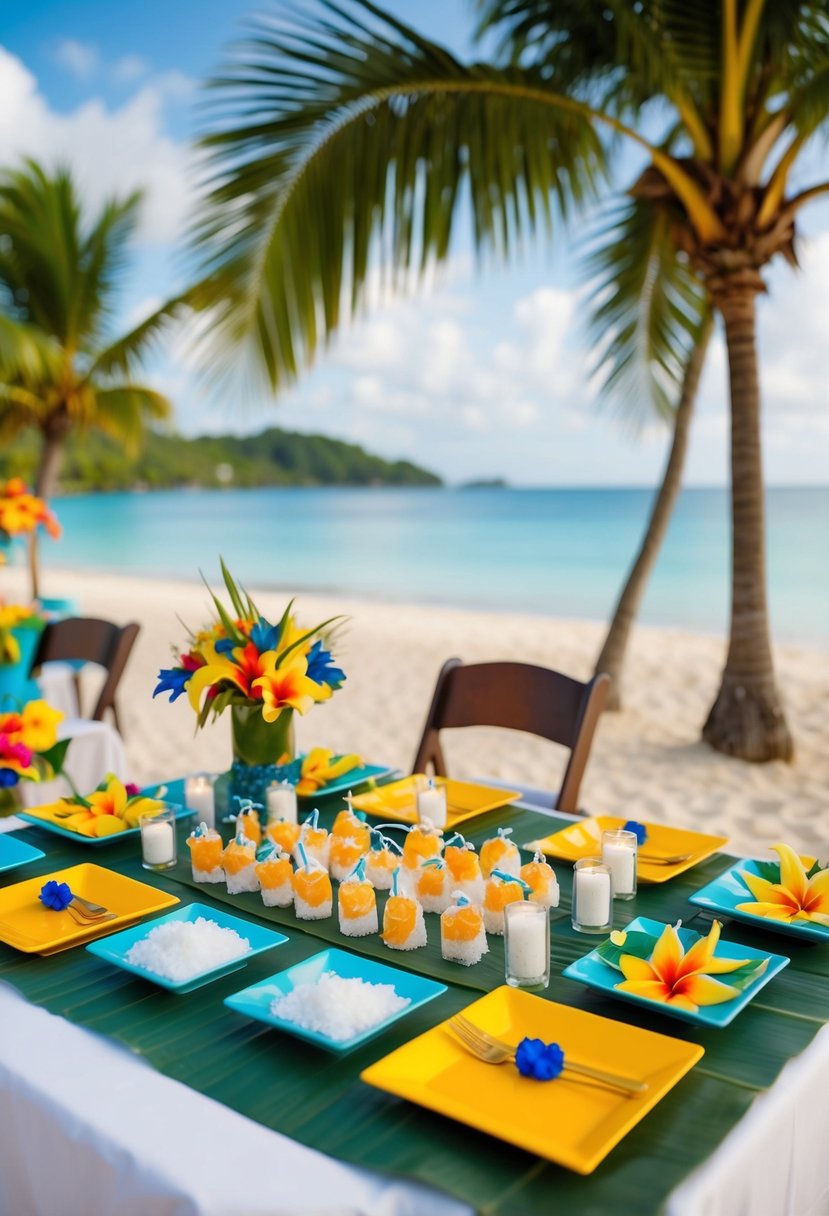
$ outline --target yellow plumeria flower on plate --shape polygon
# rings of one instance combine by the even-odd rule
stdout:
[[[721,923],[715,920],[709,934],[698,940],[686,951],[680,940],[677,926],[666,925],[649,959],[623,953],[618,964],[626,979],[615,986],[618,990],[694,1012],[701,1006],[719,1004],[733,999],[740,993],[737,988],[716,979],[715,975],[738,971],[749,963],[750,959],[715,958],[714,952],[720,937]]]
[[[810,877],[803,861],[790,846],[779,843],[771,847],[780,857],[780,880],[776,883],[747,871],[738,871],[739,877],[756,899],[752,902],[744,902],[736,906],[737,911],[786,923],[809,921],[829,928],[829,867],[819,870]]]

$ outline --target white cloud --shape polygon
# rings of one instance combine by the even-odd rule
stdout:
[[[143,58],[137,55],[131,54],[123,57],[116,61],[111,68],[109,75],[114,82],[125,85],[130,84],[147,75],[149,71],[149,66]]]
[[[90,44],[82,43],[75,39],[67,38],[58,42],[54,49],[54,59],[79,80],[88,80],[96,72],[99,62],[99,54],[97,48]]]
[[[191,198],[190,152],[164,133],[164,104],[168,97],[179,96],[191,86],[187,78],[176,72],[149,81],[119,108],[109,109],[100,98],[92,98],[67,115],[53,111],[39,90],[35,78],[18,58],[0,47],[0,163],[9,164],[24,156],[32,156],[50,165],[67,163],[74,172],[85,202],[98,207],[105,198],[143,187],[145,196],[139,236],[152,243],[172,242],[180,233]]]

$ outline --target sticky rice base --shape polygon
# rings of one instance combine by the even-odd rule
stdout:
[[[444,960],[456,962],[468,966],[476,964],[489,951],[485,932],[483,926],[476,937],[467,941],[451,940],[442,935],[441,948],[442,956]]]
[[[261,894],[264,905],[274,907],[289,907],[294,901],[293,889],[290,880],[289,880],[273,888],[261,888]]]
[[[471,903],[479,907],[483,905],[485,893],[485,883],[482,876],[477,876],[472,879],[455,883],[452,887],[452,891],[460,891],[467,896]]]
[[[376,890],[391,890],[392,878],[393,871],[384,868],[367,865],[366,870],[366,877]]]
[[[384,942],[387,948],[400,951],[410,951],[421,947],[427,945],[427,934],[422,907],[418,905],[416,911],[415,925],[406,942],[400,945],[394,945]]]
[[[344,865],[335,862],[330,865],[330,874],[332,878],[340,882],[345,881],[354,871],[359,862],[359,859],[352,864]]]
[[[330,841],[326,840],[324,844],[320,846],[308,846],[303,843],[303,847],[309,860],[316,860],[324,869],[328,870],[329,866]],[[302,865],[302,859],[297,846],[293,853],[295,861],[297,865]]]
[[[305,920],[310,920],[325,919],[331,916],[333,905],[333,899],[329,899],[318,905],[314,906],[310,904],[297,894],[294,897],[295,912],[298,919]]]
[[[483,912],[484,925],[486,933],[499,936],[504,936],[504,914],[503,909],[499,911],[490,911],[484,907]]]
[[[417,894],[416,897],[424,911],[436,913],[440,914],[448,908],[453,902],[452,894],[447,889],[439,895],[423,895]]]
[[[344,936],[353,937],[362,937],[378,932],[378,914],[376,908],[360,917],[352,918],[344,917],[340,910],[339,921],[339,929]]]
[[[204,870],[200,870],[193,866],[192,871],[193,882],[201,883],[220,883],[225,881],[225,874],[224,870],[220,865],[209,871]]]
[[[244,867],[234,875],[227,873],[227,891],[231,894],[260,891],[260,882],[256,872],[255,861]]]

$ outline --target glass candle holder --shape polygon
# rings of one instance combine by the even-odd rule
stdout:
[[[216,779],[214,775],[206,773],[198,773],[187,777],[185,783],[185,805],[193,814],[197,822],[203,822],[210,828],[215,828],[215,792],[214,787]]]
[[[546,988],[550,980],[550,927],[549,910],[538,903],[513,901],[504,907],[505,967],[505,976],[507,984],[513,987]]]
[[[586,933],[607,933],[612,927],[612,882],[610,870],[599,858],[582,858],[574,864],[572,907],[572,926],[575,931]]]
[[[447,799],[445,786],[437,786],[431,781],[426,787],[417,790],[417,811],[419,820],[428,819],[436,828],[445,828],[447,820]]]
[[[298,809],[296,787],[288,782],[273,782],[266,788],[266,806],[268,823],[281,819],[295,825],[298,821]]]
[[[634,899],[637,891],[637,864],[638,842],[634,832],[621,829],[602,832],[602,861],[610,871],[614,898],[624,900]]]
[[[150,870],[163,870],[173,867],[176,863],[176,842],[175,815],[172,807],[166,807],[156,815],[140,815],[139,820],[143,868]]]

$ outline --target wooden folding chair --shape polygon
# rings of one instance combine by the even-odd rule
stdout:
[[[444,664],[439,675],[412,771],[422,773],[431,767],[436,775],[448,776],[439,734],[444,729],[477,726],[501,727],[530,733],[567,747],[570,753],[559,790],[544,802],[552,808],[571,813],[577,812],[578,795],[598,721],[607,699],[611,677],[603,673],[584,683],[551,669],[517,662],[496,662],[466,665],[454,657]]]
[[[48,624],[42,634],[33,664],[33,670],[47,662],[94,663],[105,669],[106,675],[91,716],[92,720],[103,720],[106,712],[111,711],[117,730],[123,735],[115,698],[117,688],[141,627],[134,622],[121,627],[111,622],[94,618],[69,618]]]

